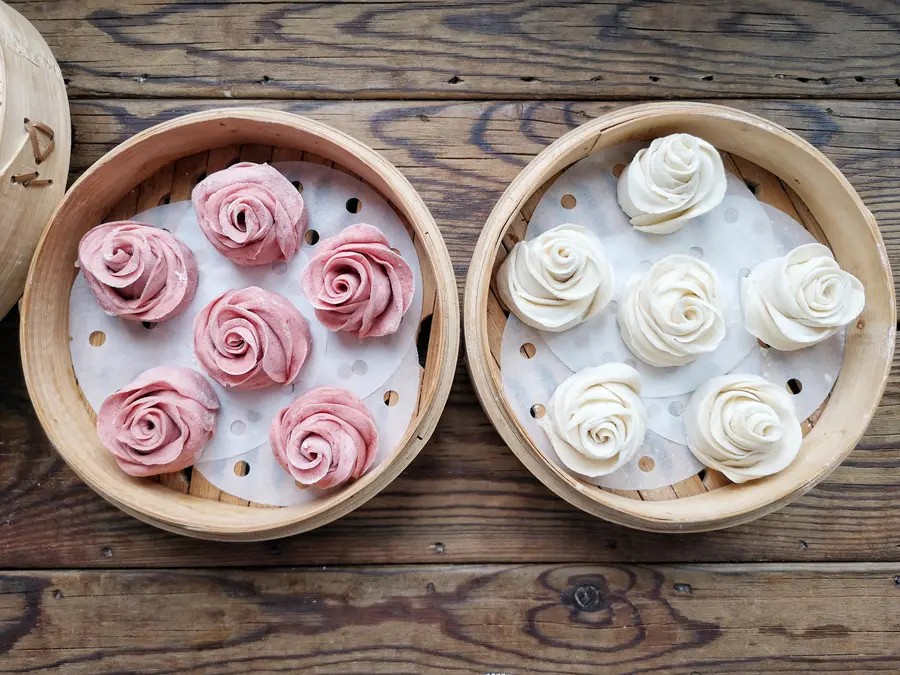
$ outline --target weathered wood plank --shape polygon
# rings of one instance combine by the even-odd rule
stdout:
[[[523,566],[424,567],[278,571],[8,572],[0,575],[0,652],[3,656],[2,672],[79,675],[161,672],[206,675],[285,673],[373,674],[514,673],[518,675],[670,673],[760,674],[821,673],[861,674],[897,672],[900,600],[896,567],[881,564],[836,565],[618,566]]]
[[[890,380],[886,396],[860,448],[824,483],[794,505],[750,525],[722,532],[678,537],[640,533],[613,526],[574,510],[537,483],[505,446],[480,409],[462,365],[445,414],[431,442],[406,472],[380,496],[348,517],[317,532],[278,542],[238,545],[198,542],[154,530],[116,511],[79,482],[50,447],[33,414],[18,364],[17,324],[13,314],[0,327],[0,568],[19,567],[270,565],[354,563],[624,561],[900,560],[900,503],[894,498],[900,481],[900,368]],[[381,151],[408,175],[436,216],[454,260],[461,285],[475,241],[495,200],[531,156],[570,128],[613,107],[602,103],[484,103],[288,102],[277,107],[308,114],[345,130]],[[847,174],[879,219],[895,265],[900,264],[900,203],[896,195],[896,176],[900,174],[900,110],[882,102],[728,102],[760,113],[801,133],[824,150]],[[73,102],[76,136],[72,168],[81,171],[110,147],[151,124],[208,105],[191,101],[118,101]]]
[[[627,104],[586,102],[535,102],[528,104],[512,102],[282,102],[260,101],[255,103],[308,115],[351,133],[384,154],[408,176],[434,213],[456,263],[460,286],[478,234],[501,192],[534,155],[567,131],[599,115]],[[761,114],[799,133],[826,153],[847,176],[878,220],[895,268],[900,270],[900,201],[896,189],[896,176],[900,174],[900,108],[891,103],[870,101],[726,101],[722,103]],[[72,174],[79,174],[111,147],[148,126],[186,113],[209,108],[210,103],[184,100],[154,101],[72,101],[72,117],[77,139],[72,154]],[[221,105],[245,105],[249,102],[221,102]]]
[[[108,505],[72,474],[48,443],[32,411],[18,366],[9,355],[17,354],[15,315],[0,323],[0,346],[7,359],[0,373],[0,568],[173,566],[415,563],[430,562],[681,561],[851,560],[900,561],[900,504],[895,497],[900,480],[900,435],[897,431],[897,394],[888,394],[861,446],[831,477],[795,504],[749,525],[714,533],[678,536],[643,533],[611,525],[574,509],[541,486],[506,447],[481,410],[463,366],[459,368],[448,406],[433,438],[413,464],[382,493],[359,510],[320,530],[276,542],[229,544],[197,541],[162,532],[139,522]]]
[[[147,97],[184,96],[210,98],[450,98],[585,99],[691,97],[815,97],[900,98],[897,4],[886,0],[858,0],[853,3],[765,0],[755,3],[707,0],[603,1],[588,3],[519,1],[334,3],[304,2],[169,2],[138,0],[125,4],[83,0],[55,3],[13,0],[10,4],[35,24],[60,62],[71,95]]]

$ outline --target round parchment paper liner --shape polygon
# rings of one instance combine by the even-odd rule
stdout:
[[[562,463],[545,433],[538,425],[538,418],[544,414],[546,405],[559,383],[572,374],[572,370],[557,357],[543,339],[541,332],[520,322],[514,315],[510,315],[505,327],[501,349],[501,368],[504,391],[508,402],[518,420],[543,454],[560,467],[585,481],[602,487],[630,490],[648,490],[670,485],[693,475],[703,468],[686,447],[668,440],[650,430],[646,434],[644,443],[632,461],[611,474],[595,478],[585,477],[571,471]],[[651,462],[639,462],[644,456],[652,459],[652,468],[646,471],[641,469],[651,467]],[[533,356],[528,358],[531,348],[521,349],[525,344],[534,346]]]
[[[395,335],[361,341],[352,336],[328,331],[317,319],[300,285],[300,274],[316,247],[305,242],[293,260],[257,267],[239,267],[228,260],[209,243],[199,226],[190,200],[161,206],[130,218],[172,231],[193,251],[200,270],[197,294],[186,311],[174,319],[151,326],[105,315],[79,272],[70,295],[70,349],[76,378],[88,402],[96,411],[107,396],[129,383],[143,371],[161,365],[190,367],[204,373],[193,353],[193,320],[202,308],[225,291],[255,285],[280,294],[292,302],[309,323],[312,335],[312,350],[297,379],[290,385],[243,392],[222,387],[209,378],[222,404],[215,438],[202,450],[203,461],[222,459],[245,453],[267,441],[270,420],[298,394],[321,384],[345,388],[366,399],[390,379],[413,343],[421,312],[422,292],[421,273],[415,247],[405,227],[388,203],[368,186],[345,173],[326,166],[303,162],[274,164],[289,180],[301,182],[304,199],[310,215],[309,226],[322,240],[357,222],[365,222],[379,227],[412,267],[417,285],[413,301]],[[353,199],[357,214],[349,211],[348,201]],[[90,340],[95,332],[104,338]],[[394,389],[403,384],[390,380]]]
[[[325,490],[313,487],[302,487],[276,462],[269,443],[266,442],[241,455],[215,461],[202,461],[195,465],[193,470],[198,471],[214,486],[234,496],[257,503],[275,506],[290,506],[310,502],[341,487]],[[390,380],[363,401],[373,416],[379,437],[376,459],[368,471],[372,471],[389,458],[399,446],[415,410],[418,399],[420,372],[416,348],[413,344]]]
[[[727,173],[728,188],[722,203],[710,212],[689,222],[678,232],[665,235],[651,235],[636,231],[617,203],[614,166],[629,163],[637,150],[647,145],[630,143],[595,153],[573,165],[552,184],[538,204],[528,226],[526,240],[564,223],[574,223],[587,227],[601,239],[616,273],[616,294],[609,306],[589,320],[564,332],[544,334],[544,339],[557,356],[574,371],[604,362],[624,362],[634,366],[642,377],[644,396],[665,397],[688,393],[710,378],[729,371],[744,359],[755,346],[756,340],[744,330],[740,301],[740,280],[759,262],[780,255],[786,249],[813,240],[803,227],[790,218],[774,226],[764,205],[756,199],[742,180]],[[672,254],[690,255],[705,260],[719,275],[726,322],[726,336],[719,348],[682,367],[659,368],[645,364],[635,357],[622,341],[615,314],[630,279],[649,270],[651,265]]]
[[[693,475],[703,468],[686,447],[683,412],[694,389],[707,379],[730,372],[757,374],[792,391],[799,419],[806,419],[827,399],[841,367],[846,330],[815,346],[788,353],[765,347],[745,331],[740,304],[740,282],[762,260],[782,255],[798,246],[815,240],[804,227],[784,212],[758,201],[739,178],[728,174],[728,191],[722,205],[702,218],[692,221],[677,233],[659,236],[636,233],[616,201],[616,179],[611,169],[617,164],[626,164],[645,143],[618,146],[593,155],[573,165],[547,191],[533,214],[526,235],[526,240],[567,221],[583,225],[600,235],[616,273],[617,297],[608,309],[581,325],[561,333],[542,332],[522,324],[513,314],[508,318],[501,345],[501,363],[504,391],[515,414],[544,455],[574,475],[559,459],[536,420],[559,383],[578,370],[603,363],[624,362],[638,369],[642,379],[642,397],[648,413],[648,430],[645,443],[632,462],[612,474],[594,479],[578,475],[584,481],[612,489],[647,490],[674,484]],[[672,253],[692,254],[707,261],[719,274],[725,294],[728,337],[716,351],[684,367],[657,368],[641,363],[623,344],[615,317],[616,304],[630,276],[646,271],[652,263]],[[563,195],[575,196],[575,208],[563,208]],[[534,357],[526,358],[532,350],[521,348],[526,343],[534,346]],[[653,462],[639,461],[648,456]]]

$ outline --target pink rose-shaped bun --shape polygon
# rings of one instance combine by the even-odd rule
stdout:
[[[303,270],[301,280],[305,294],[323,325],[331,331],[346,331],[362,338],[383,336],[395,333],[412,301],[415,285],[412,269],[402,256],[392,251],[384,234],[376,227],[366,224],[357,224],[320,243],[313,257]]]
[[[331,387],[318,387],[300,396],[274,417],[270,431],[270,443],[276,460],[297,482],[322,488],[334,487],[362,476],[369,468],[374,460],[378,444],[378,434],[371,415],[362,400],[350,391]]]
[[[192,198],[200,227],[214,247],[238,265],[251,266],[289,260],[296,254],[308,222],[308,213],[301,195],[285,177],[270,165],[242,162],[208,176],[193,189]]]
[[[142,477],[177,471],[193,465],[199,452],[214,435],[219,405],[218,398],[208,381],[193,369],[162,366],[145,371],[127,386],[105,399],[98,412],[97,429],[101,442],[111,452],[121,469],[130,475]]]
[[[209,375],[223,386],[241,389],[257,389],[276,384],[288,384],[296,378],[310,351],[311,335],[308,323],[294,306],[282,296],[258,287],[250,287],[228,291],[205,307],[197,316],[194,323],[194,349],[196,357]]]
[[[198,268],[191,250],[175,236],[167,231],[134,221],[118,221],[100,225],[87,232],[79,243],[78,263],[91,290],[105,312],[129,320],[145,322],[161,322],[178,315],[187,308],[194,296],[198,282]]]

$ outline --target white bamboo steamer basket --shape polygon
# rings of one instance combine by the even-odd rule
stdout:
[[[70,118],[65,86],[58,66],[48,46],[34,27],[15,10],[0,1],[0,214],[0,319],[4,316],[22,295],[29,263],[40,235],[50,215],[65,191],[70,158]]]
[[[469,373],[484,409],[510,448],[535,476],[565,500],[595,516],[646,531],[691,532],[728,527],[758,518],[795,500],[828,475],[851,452],[866,429],[884,391],[893,356],[896,320],[894,286],[886,250],[874,218],[845,177],[822,153],[795,134],[758,116],[723,106],[694,103],[655,103],[624,108],[593,120],[568,133],[539,154],[512,182],[489,216],[476,247],[469,270],[465,292],[464,327]],[[864,313],[849,327],[842,368],[829,400],[803,425],[805,437],[798,457],[788,468],[770,477],[737,485],[711,469],[675,485],[653,491],[608,491],[577,479],[546,458],[513,414],[504,395],[498,356],[506,317],[492,287],[492,275],[510,246],[522,238],[528,218],[544,190],[569,166],[592,153],[625,142],[651,139],[678,132],[699,135],[721,150],[728,163],[761,189],[757,197],[779,208],[787,202],[814,236],[831,247],[840,265],[861,280],[867,293]]]
[[[257,540],[286,536],[321,526],[360,506],[391,482],[416,456],[433,432],[449,393],[456,366],[459,338],[459,309],[455,277],[446,245],[427,207],[403,175],[372,149],[336,129],[303,117],[267,109],[237,108],[190,114],[153,127],[128,140],[100,159],[74,184],[54,214],[36,249],[22,305],[21,354],[28,389],[40,420],[50,440],[74,471],[104,498],[139,519],[168,530],[197,537],[224,540]],[[122,472],[96,435],[94,412],[83,399],[75,378],[69,350],[69,295],[76,273],[77,244],[86,231],[108,218],[123,219],[159,203],[190,199],[190,190],[205,175],[237,161],[302,160],[329,164],[360,177],[389,201],[405,223],[416,246],[423,277],[423,308],[417,343],[422,366],[418,405],[399,447],[387,460],[358,480],[308,504],[279,508],[263,508],[220,492],[196,472],[164,475],[157,480],[131,477]]]

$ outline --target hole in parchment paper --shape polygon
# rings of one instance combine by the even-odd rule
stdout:
[[[243,435],[245,432],[247,427],[246,423],[241,420],[235,420],[230,426],[231,433],[235,435]]]
[[[307,230],[304,236],[306,243],[310,245],[315,245],[319,241],[320,237],[318,232],[314,230]]]
[[[234,466],[233,470],[235,475],[239,477],[243,477],[249,474],[250,468],[249,464],[245,461],[242,460],[237,462]]]
[[[287,263],[283,261],[276,261],[272,263],[272,269],[275,274],[279,275],[283,275],[287,272],[288,268]]]
[[[617,361],[617,358],[615,354],[611,352],[604,352],[600,358],[600,363],[603,364],[612,363]]]
[[[291,181],[291,183],[299,193],[303,193],[303,184],[298,180],[293,180],[295,181]]]
[[[366,362],[362,360],[355,360],[351,365],[351,370],[353,374],[360,376],[367,374],[368,367]]]
[[[102,331],[93,331],[89,336],[89,342],[91,346],[98,347],[103,345],[106,341],[107,335]]]
[[[362,201],[355,197],[349,198],[346,203],[346,207],[347,211],[353,214],[356,214],[360,212],[362,207]]]
[[[787,387],[790,392],[794,395],[798,395],[802,390],[802,385],[801,381],[795,378],[792,378],[787,381]]]
[[[150,330],[154,329],[157,325],[157,323],[144,321],[142,325],[145,329]]]
[[[760,339],[757,340],[757,341],[759,345],[762,349],[769,349],[771,345],[769,345]]]
[[[650,270],[652,266],[652,262],[648,260],[642,260],[639,264],[638,268],[640,272],[646,272]]]
[[[399,249],[393,247],[389,249],[394,253],[398,255],[401,255],[401,253],[399,250]]]
[[[742,278],[747,277],[750,273],[751,270],[747,268],[742,268],[739,272],[739,276]]]
[[[536,419],[540,419],[544,417],[546,413],[546,408],[541,404],[534,404],[530,409],[530,413],[531,417]]]
[[[383,399],[385,404],[389,407],[393,407],[397,405],[399,401],[399,393],[393,390],[388,390],[390,391],[385,392]]]
[[[574,195],[566,193],[568,194],[563,195],[561,199],[561,205],[566,209],[570,210],[575,208],[577,201]]]
[[[694,246],[689,249],[689,254],[693,256],[699,258],[703,258],[704,252],[702,248],[698,246]]]
[[[734,208],[729,208],[724,211],[723,218],[726,223],[732,224],[738,221],[739,217],[739,211]]]
[[[655,466],[655,462],[650,456],[645,456],[641,457],[638,463],[638,468],[643,472],[649,472],[653,470]]]
[[[531,343],[524,343],[520,348],[520,354],[523,358],[530,359],[534,357],[536,353],[536,347]]]
[[[610,302],[608,306],[611,312],[616,313],[618,308],[618,302],[614,300]]]
[[[298,489],[304,490],[308,488],[309,486],[295,480],[295,484]]]
[[[614,176],[617,178],[619,178],[626,167],[626,164],[619,163],[614,166],[612,171]]]
[[[682,415],[684,411],[684,404],[679,401],[674,401],[669,404],[668,409],[669,414],[673,417],[678,417]]]

